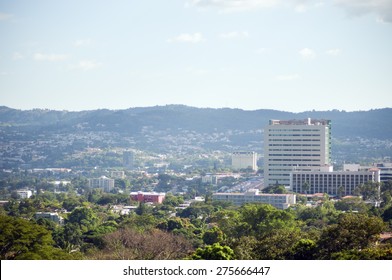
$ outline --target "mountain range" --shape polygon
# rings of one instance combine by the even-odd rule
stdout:
[[[65,133],[74,131],[75,129],[113,131],[125,134],[139,134],[142,129],[161,130],[187,130],[202,133],[207,133],[234,130],[246,131],[263,129],[270,119],[302,119],[311,118],[331,120],[333,137],[338,138],[344,137],[348,138],[357,137],[372,139],[392,139],[392,108],[388,108],[349,112],[336,110],[322,111],[309,111],[297,113],[266,109],[254,110],[248,110],[225,108],[218,109],[189,107],[184,105],[168,105],[164,106],[141,107],[118,110],[102,109],[76,112],[70,111],[60,111],[44,109],[21,110],[0,106],[0,127],[18,127],[18,129],[35,131],[46,130]]]

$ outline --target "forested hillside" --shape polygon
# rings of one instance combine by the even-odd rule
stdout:
[[[392,139],[392,126],[389,122],[392,118],[392,108],[352,112],[334,110],[330,111],[312,111],[297,113],[263,109],[251,111],[225,108],[219,109],[197,108],[180,105],[170,105],[141,108],[133,108],[122,110],[108,110],[104,109],[98,110],[74,112],[35,109],[26,111],[13,109],[6,107],[0,107],[0,125],[5,126],[16,126],[27,129],[41,129],[66,132],[70,132],[81,126],[87,130],[95,130],[113,131],[124,133],[137,133],[146,127],[158,130],[170,129],[175,130],[180,129],[194,131],[199,133],[232,130],[256,130],[263,129],[270,119],[289,119],[322,118],[332,120],[334,137],[355,137],[385,139]]]

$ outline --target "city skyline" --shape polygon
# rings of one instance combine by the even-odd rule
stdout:
[[[76,111],[99,109],[122,109],[173,104],[180,104],[201,108],[238,108],[246,110],[271,109],[293,112],[333,110],[356,111],[392,107],[391,87],[392,59],[392,2],[375,0],[354,1],[350,0],[309,1],[303,0],[288,1],[270,0],[226,0],[118,1],[111,3],[104,1],[17,1],[0,2],[0,33],[3,43],[0,47],[0,105],[23,110],[35,108]]]

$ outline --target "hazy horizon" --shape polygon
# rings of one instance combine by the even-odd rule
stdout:
[[[314,112],[340,111],[341,112],[360,112],[376,110],[391,109],[392,107],[373,108],[362,110],[353,110],[335,109],[335,108],[323,110],[318,110],[312,109],[301,111],[288,111],[280,109],[263,108],[253,109],[249,109],[230,107],[201,107],[182,104],[167,104],[161,105],[141,106],[122,108],[99,108],[76,110],[59,109],[51,108],[16,108],[0,104],[0,107],[6,107],[10,109],[21,110],[21,111],[44,110],[56,111],[77,112],[92,111],[101,110],[118,111],[125,110],[143,108],[165,107],[176,106],[182,106],[190,108],[201,109],[225,109],[238,110],[249,111],[268,110],[284,112],[292,113],[297,114],[297,113]]]

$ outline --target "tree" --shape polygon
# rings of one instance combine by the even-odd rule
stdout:
[[[342,198],[343,197],[345,193],[345,189],[344,186],[340,185],[338,188],[337,193],[338,198]]]
[[[310,185],[307,181],[303,183],[302,188],[302,189],[305,193],[306,195],[310,189]]]
[[[367,212],[369,208],[360,197],[351,197],[342,199],[341,200],[336,202],[334,206],[335,206],[336,210],[345,211],[356,211],[365,213]]]
[[[84,207],[80,208],[77,208],[72,211],[69,215],[66,220],[66,224],[68,223],[72,223],[76,225],[80,228],[82,232],[86,232],[95,228],[98,224],[99,220],[98,218],[92,209]]]
[[[392,260],[392,247],[390,246],[378,246],[380,247],[365,248],[367,249],[359,250],[355,249],[347,251],[339,252],[332,255],[333,259],[342,260]]]
[[[157,229],[152,229],[142,233],[132,228],[122,228],[112,233],[105,235],[103,239],[104,245],[102,250],[91,251],[88,255],[89,259],[125,260],[165,260],[182,259],[189,255],[192,248],[188,240],[181,236],[174,235]]]
[[[381,219],[377,217],[369,217],[365,214],[349,213],[344,213],[339,216],[337,224],[330,225],[322,232],[318,246],[318,250],[320,253],[319,257],[323,259],[330,259],[334,253],[350,250],[359,250],[366,249],[377,241],[381,232],[385,229],[385,225]]]
[[[211,245],[215,243],[221,243],[225,238],[225,236],[223,232],[217,227],[213,227],[213,228],[205,232],[204,233],[202,238],[204,243],[208,245]]]
[[[240,208],[241,220],[246,223],[250,226],[251,230],[250,234],[259,235],[263,235],[267,234],[272,231],[283,228],[291,228],[296,226],[295,216],[291,211],[287,210],[280,210],[268,204],[256,204],[245,204]]]
[[[25,220],[25,219],[6,216],[1,215],[0,218],[0,257],[2,260],[21,259],[69,259],[73,257],[67,254],[61,250],[53,247],[54,243],[52,237],[51,232],[44,227],[39,225],[32,221]]]
[[[212,245],[208,245],[203,248],[198,248],[195,253],[191,256],[191,259],[196,260],[230,260],[234,259],[234,251],[228,246],[223,246],[218,243],[216,243]]]

